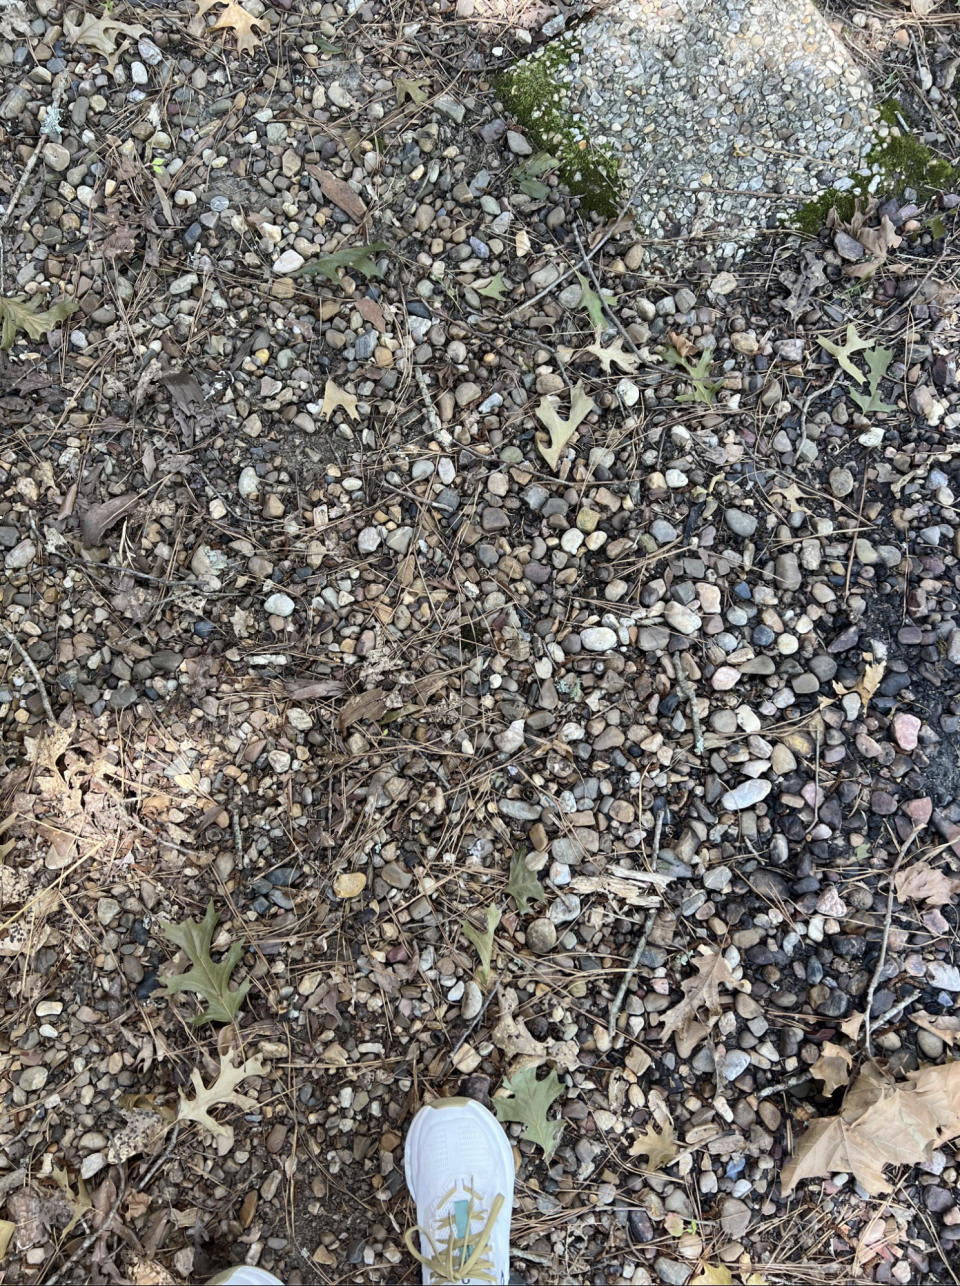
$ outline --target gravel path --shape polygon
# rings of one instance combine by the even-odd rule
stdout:
[[[780,232],[732,266],[706,242],[677,277],[646,276],[664,184],[639,227],[587,216],[503,105],[491,73],[545,42],[560,15],[542,12],[518,30],[475,29],[451,13],[326,5],[193,11],[187,4],[77,14],[40,0],[0,10],[4,350],[0,354],[0,525],[4,806],[0,869],[0,1184],[5,1282],[199,1282],[227,1263],[258,1263],[290,1282],[415,1282],[420,1271],[404,1250],[403,1137],[420,1103],[459,1092],[493,1103],[525,1068],[556,1071],[562,1134],[553,1156],[509,1125],[518,1165],[513,1280],[613,1284],[714,1280],[949,1281],[960,1229],[957,1140],[947,1109],[922,1163],[885,1169],[895,1193],[881,1205],[864,1174],[830,1165],[789,1191],[782,1172],[875,1058],[895,1096],[923,1064],[947,1076],[958,1037],[960,841],[960,478],[955,193],[920,203],[903,183],[811,238]],[[917,26],[864,14],[859,31],[926,136],[952,114],[953,24],[931,25],[921,47],[932,85],[915,82]],[[164,983],[191,966],[186,940],[218,982],[222,1021],[204,1018],[209,999]],[[710,163],[715,189],[769,174],[730,152]],[[814,132],[841,113],[839,91],[815,95]],[[788,6],[777,39],[805,13]]]

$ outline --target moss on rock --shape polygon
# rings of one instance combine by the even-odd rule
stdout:
[[[880,105],[875,145],[867,155],[862,169],[852,175],[842,191],[834,186],[803,206],[789,221],[797,230],[813,235],[820,231],[832,206],[845,223],[852,217],[857,200],[862,202],[870,195],[890,195],[898,188],[908,188],[916,192],[918,201],[923,201],[938,193],[960,185],[960,170],[905,129],[901,123],[907,119],[902,103],[890,98]]]
[[[559,176],[572,193],[581,197],[581,209],[596,211],[606,217],[616,216],[622,202],[622,186],[619,175],[619,165],[611,147],[591,143],[584,135],[574,113],[561,94],[560,72],[571,66],[579,51],[574,32],[550,43],[497,78],[495,88],[506,108],[526,130],[533,142],[559,160]]]

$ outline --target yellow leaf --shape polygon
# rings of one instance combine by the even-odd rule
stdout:
[[[249,13],[235,0],[200,0],[198,7],[198,17],[204,14],[215,4],[224,3],[224,9],[220,16],[209,30],[232,29],[236,32],[238,54],[253,53],[258,43],[262,43],[262,38],[253,32],[253,27],[268,28],[269,24]]]
[[[11,1238],[16,1228],[16,1224],[7,1220],[0,1220],[0,1264],[4,1261]]]
[[[332,379],[327,379],[325,386],[323,403],[321,409],[321,413],[327,420],[338,407],[342,407],[355,422],[361,418],[357,408],[357,398],[341,390]]]
[[[538,432],[535,436],[536,445],[541,454],[552,468],[558,469],[561,454],[583,420],[593,409],[593,402],[585,392],[581,380],[572,391],[570,417],[566,420],[561,419],[553,405],[545,395],[534,413],[549,430],[549,442],[544,434]]]
[[[723,1265],[717,1265],[703,1264],[701,1274],[690,1281],[689,1286],[734,1286],[734,1280],[728,1268]]]

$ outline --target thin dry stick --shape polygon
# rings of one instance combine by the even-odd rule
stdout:
[[[37,164],[46,139],[54,133],[59,133],[59,110],[63,97],[72,82],[69,73],[62,72],[55,78],[51,103],[47,110],[37,143],[26,163],[20,179],[0,219],[0,233],[4,229],[11,218],[29,178]],[[2,255],[2,242],[0,242],[0,289],[3,285],[4,267]]]
[[[619,988],[611,1004],[608,1025],[608,1035],[612,1038],[614,1034],[618,1017],[627,991],[635,973],[657,915],[658,908],[654,908],[647,915],[640,938],[637,943]]]
[[[171,1157],[176,1146],[180,1130],[180,1121],[175,1121],[172,1128],[170,1140],[162,1153],[150,1167],[144,1176],[138,1180],[136,1187],[138,1191],[143,1191],[151,1181],[155,1175]]]
[[[504,315],[504,321],[521,310],[531,307],[547,295],[556,290],[564,281],[587,265],[591,257],[596,254],[619,231],[622,218],[631,205],[635,194],[645,179],[648,171],[645,171],[637,185],[635,185],[612,225],[594,247],[586,255],[581,248],[583,262],[569,267],[553,282],[530,299],[523,301]]]
[[[25,665],[32,674],[37,685],[45,713],[50,725],[56,727],[56,721],[45,685],[37,667],[17,638],[4,628],[3,634],[7,639],[19,652]]]
[[[96,1240],[108,1232],[117,1214],[126,1192],[126,1176],[121,1169],[120,1182],[117,1195],[103,1223],[84,1238],[80,1245],[63,1265],[46,1280],[44,1286],[54,1286],[82,1256]]]
[[[676,668],[677,680],[677,686],[689,705],[693,728],[694,750],[697,755],[701,755],[704,750],[704,741],[698,706],[698,700],[688,678],[679,661]]]
[[[895,878],[904,857],[910,845],[924,827],[918,826],[911,831],[899,852],[889,876],[889,886],[883,933],[878,961],[865,998],[864,1033],[865,1049],[868,1057],[873,1058],[872,1043],[872,1028],[871,1011],[873,999],[885,964],[891,928],[895,887]]]
[[[584,257],[586,267],[601,304],[604,315],[616,328],[628,346],[641,361],[645,360],[640,351],[619,320],[605,303],[602,288],[595,273],[592,265],[586,257],[577,229],[573,227],[574,235],[581,253]]]

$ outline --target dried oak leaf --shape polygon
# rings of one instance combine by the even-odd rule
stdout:
[[[631,1146],[629,1154],[632,1157],[643,1156],[647,1157],[649,1171],[657,1171],[674,1159],[677,1153],[672,1119],[664,1128],[661,1133],[657,1133],[651,1126],[647,1126],[643,1132],[638,1132],[635,1140]]]
[[[253,26],[269,29],[269,24],[251,14],[234,0],[200,0],[198,7],[197,16],[202,16],[215,4],[224,4],[224,10],[209,30],[232,29],[236,32],[238,54],[253,53],[258,43],[262,43],[262,37],[253,32]]]
[[[215,1135],[227,1134],[227,1128],[209,1115],[209,1108],[223,1104],[231,1104],[247,1111],[254,1110],[258,1105],[256,1098],[236,1092],[236,1086],[250,1076],[265,1074],[261,1056],[255,1056],[238,1066],[234,1066],[234,1050],[228,1049],[221,1059],[220,1073],[212,1086],[206,1087],[198,1070],[191,1071],[191,1079],[195,1092],[194,1099],[188,1099],[181,1092],[178,1121],[193,1120]]]
[[[824,1041],[821,1056],[811,1068],[812,1075],[823,1082],[824,1092],[828,1096],[833,1094],[837,1089],[848,1084],[850,1069],[853,1063],[853,1058],[847,1050],[829,1041]]]
[[[949,876],[921,861],[896,875],[895,880],[897,898],[902,902],[908,899],[923,901],[929,906],[939,907],[949,902],[954,894],[960,890],[960,879]]]
[[[938,1130],[937,1143],[945,1143],[960,1135],[960,1060],[937,1066],[928,1066],[907,1074],[912,1083],[917,1097],[934,1117]]]
[[[67,38],[71,43],[80,44],[103,55],[108,69],[112,73],[119,56],[129,46],[129,40],[124,40],[118,47],[117,40],[119,34],[135,38],[148,34],[147,28],[139,24],[127,24],[116,20],[107,13],[99,19],[90,15],[85,16],[81,25],[77,26],[65,17],[64,30]]]
[[[736,989],[738,985],[720,950],[716,949],[698,957],[694,962],[697,972],[695,977],[686,979],[680,984],[685,998],[678,1004],[664,1013],[660,1038],[665,1042],[676,1032],[676,1046],[681,1059],[686,1057],[719,1017],[721,1007],[719,989],[721,985]],[[707,1010],[710,1020],[706,1027],[696,1016],[700,1010]]]
[[[960,1015],[932,1015],[922,1010],[911,1015],[912,1020],[922,1028],[941,1038],[947,1045],[952,1047],[955,1043],[960,1045]]]
[[[31,297],[0,297],[0,349],[8,350],[12,347],[17,333],[22,329],[32,340],[44,337],[68,318],[79,306],[79,301],[71,299],[60,299],[47,309],[39,312],[40,296],[35,295]]]
[[[340,389],[332,379],[327,379],[325,386],[324,397],[320,413],[328,420],[338,407],[342,407],[355,422],[361,418],[357,408],[357,398]]]
[[[597,358],[604,372],[610,375],[612,362],[617,364],[623,372],[629,375],[635,374],[640,364],[640,359],[634,354],[627,352],[623,349],[623,340],[618,337],[610,345],[605,348],[600,344],[599,331],[594,343],[585,347],[584,352],[592,354]]]
[[[538,450],[552,468],[558,469],[560,456],[581,423],[593,409],[593,402],[584,390],[581,380],[572,390],[570,417],[565,420],[561,418],[547,396],[543,396],[535,413],[549,431],[549,441],[544,433],[535,433],[535,440]]]

